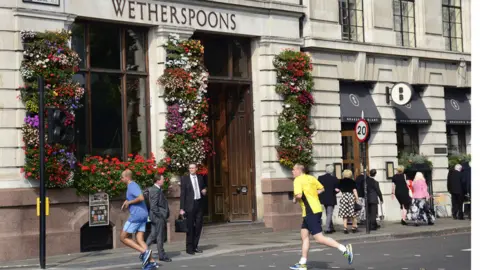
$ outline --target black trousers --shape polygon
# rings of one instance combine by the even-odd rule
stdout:
[[[146,241],[147,246],[149,246],[156,241],[157,245],[158,253],[160,259],[165,258],[166,256],[165,251],[163,247],[166,236],[166,226],[165,228],[166,223],[165,220],[161,219],[160,220],[156,220],[153,222],[152,220],[151,227],[151,232]]]
[[[370,225],[370,229],[375,228],[377,227],[377,223],[376,220],[378,212],[378,204],[369,203],[368,206],[368,212]]]
[[[186,248],[187,252],[191,252],[198,248],[198,244],[200,239],[201,234],[203,225],[203,209],[201,200],[195,200],[192,211],[186,213],[187,225],[188,231],[186,235]]]
[[[451,194],[452,198],[452,214],[453,218],[458,218],[462,219],[463,217],[463,209],[464,195],[462,194]]]

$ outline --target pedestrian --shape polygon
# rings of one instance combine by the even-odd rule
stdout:
[[[154,177],[154,185],[148,189],[150,208],[149,213],[152,226],[152,230],[146,242],[148,248],[156,239],[159,258],[160,261],[166,262],[170,262],[172,261],[166,254],[163,246],[166,233],[165,227],[170,214],[169,209],[168,202],[163,190],[164,181],[165,181],[163,174],[156,174]]]
[[[461,164],[462,166],[463,184],[465,196],[465,200],[464,207],[465,205],[464,211],[464,215],[468,216],[469,219],[471,219],[471,169],[470,162],[465,162]]]
[[[339,189],[342,193],[340,201],[339,213],[339,217],[343,218],[344,233],[347,234],[349,233],[348,228],[348,220],[351,219],[352,221],[352,233],[356,233],[358,231],[357,222],[357,214],[355,210],[355,204],[358,203],[358,198],[357,187],[355,182],[352,178],[353,174],[352,171],[347,169],[343,171],[343,178],[339,184]]]
[[[413,186],[413,201],[410,213],[411,219],[415,221],[415,225],[418,225],[418,222],[424,222],[430,224],[428,225],[433,225],[435,220],[434,216],[430,210],[430,206],[427,200],[431,197],[430,196],[424,175],[420,172],[417,172],[414,178],[412,186]]]
[[[463,188],[463,182],[462,167],[460,164],[456,164],[453,171],[450,172],[447,178],[447,187],[448,191],[451,195],[452,205],[452,213],[453,219],[457,219],[462,220],[464,219],[463,214],[463,203],[465,194]]]
[[[180,215],[185,215],[187,220],[186,247],[186,252],[191,255],[202,252],[198,247],[203,224],[203,210],[201,200],[202,196],[206,196],[207,193],[205,180],[202,175],[197,175],[197,165],[192,163],[193,164],[189,164],[189,175],[183,176],[181,178],[180,212]]]
[[[378,205],[379,203],[383,204],[383,198],[382,193],[380,189],[378,181],[376,181],[374,177],[376,176],[377,172],[375,169],[371,169],[367,178],[367,189],[368,209],[369,221],[370,226],[370,230],[376,230],[381,227],[379,226],[376,220],[378,212]]]
[[[396,198],[400,204],[401,214],[401,225],[407,225],[406,220],[407,210],[410,209],[411,204],[412,200],[409,194],[409,189],[407,185],[407,181],[406,176],[404,173],[404,166],[401,165],[396,168],[396,174],[392,178],[392,199]]]
[[[321,204],[323,204],[326,212],[326,225],[327,229],[325,231],[326,234],[330,234],[335,232],[333,224],[333,215],[334,209],[337,203],[336,195],[338,190],[338,185],[339,181],[337,177],[333,176],[334,168],[331,164],[326,167],[326,173],[323,175],[318,177],[318,180],[323,187],[325,191],[320,194],[319,197]]]
[[[121,177],[121,181],[127,185],[126,199],[121,208],[121,210],[128,209],[130,214],[126,222],[120,235],[121,242],[127,246],[140,252],[140,258],[144,269],[153,269],[158,266],[153,259],[151,255],[152,251],[148,249],[147,245],[144,241],[144,235],[148,218],[148,212],[141,189],[137,183],[132,180],[133,172],[128,169],[122,172]],[[130,237],[135,233],[136,242]]]
[[[313,176],[305,174],[305,167],[300,164],[296,164],[293,168],[292,173],[294,177],[294,196],[293,203],[299,202],[302,209],[303,222],[301,227],[302,249],[302,257],[298,263],[289,268],[293,270],[307,270],[307,257],[310,245],[309,234],[312,234],[316,242],[340,250],[350,265],[353,261],[353,252],[352,247],[349,243],[346,247],[329,237],[325,237],[322,233],[321,221],[322,209],[318,196],[320,193],[324,192],[324,187]]]
[[[357,224],[365,224],[366,220],[366,210],[365,212],[366,206],[365,208],[364,182],[365,176],[363,170],[363,165],[361,165],[361,173],[355,179],[355,181],[357,189],[358,199],[358,203],[361,207],[361,210],[357,211]]]

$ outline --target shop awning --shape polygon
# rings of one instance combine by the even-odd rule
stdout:
[[[449,89],[445,88],[445,103],[446,123],[450,125],[471,125],[471,105],[466,95],[466,92],[461,89]]]
[[[426,107],[425,106],[419,94],[414,90],[412,94],[412,99],[410,103],[406,105],[402,106],[394,104],[396,113],[396,119],[397,123],[406,124],[431,124],[431,118]]]
[[[362,109],[364,112],[364,118],[370,123],[381,123],[381,118],[379,112],[375,103],[374,102],[370,93],[370,89],[368,84],[354,83],[340,83],[340,90],[341,118],[342,122],[357,122],[361,117]]]

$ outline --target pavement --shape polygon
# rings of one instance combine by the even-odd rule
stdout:
[[[185,243],[179,242],[164,245],[167,252],[174,262],[163,264],[169,268],[179,268],[197,267],[197,262],[204,262],[211,269],[213,265],[221,265],[214,262],[219,258],[228,258],[225,263],[231,262],[235,268],[245,266],[249,260],[235,258],[258,252],[267,254],[278,250],[299,249],[299,231],[252,233],[247,232],[241,233],[234,233],[230,236],[216,238],[205,236],[201,239],[200,247],[205,253],[192,256],[185,253]],[[447,235],[469,233],[471,229],[470,220],[459,221],[446,218],[437,220],[436,224],[432,226],[403,226],[398,223],[383,222],[381,230],[373,231],[367,235],[364,228],[358,233],[345,235],[341,232],[341,228],[337,227],[338,232],[329,236],[342,243],[351,242],[356,243],[355,248],[381,241],[387,241],[385,245],[396,246],[396,242],[403,239],[423,238],[440,239],[446,236],[453,240]],[[47,258],[47,269],[89,269],[93,270],[110,269],[138,269],[138,253],[126,248],[120,248],[112,250],[52,256]],[[38,258],[28,260],[0,263],[0,269],[38,269]],[[321,269],[335,257],[335,261],[343,260],[339,254],[327,260],[313,265],[314,269]],[[294,262],[299,259],[290,258],[282,253],[282,259],[276,264],[287,266],[293,262],[282,261],[283,257]],[[259,265],[253,269],[262,269],[260,257],[252,261]],[[409,241],[401,241],[405,246],[404,251],[416,247],[408,245]],[[376,245],[366,248],[371,251],[373,257]],[[369,269],[376,266],[369,266],[365,268],[342,268],[345,269]],[[387,252],[392,255],[402,251],[401,248],[398,252],[391,251]],[[432,244],[424,246],[424,250],[429,250]],[[313,244],[312,248],[317,247],[324,251],[323,247]],[[471,243],[468,236],[468,246],[461,249],[468,249]],[[295,258],[299,256],[294,252],[290,252]],[[373,269],[395,269],[390,267],[380,268]],[[467,244],[466,238],[463,242],[458,244]],[[272,264],[268,264],[266,268],[272,268]],[[429,257],[435,255],[428,253]],[[417,267],[408,269],[421,269]],[[460,270],[465,268],[452,268]],[[436,249],[443,245],[437,245]],[[438,269],[430,267],[426,269]]]

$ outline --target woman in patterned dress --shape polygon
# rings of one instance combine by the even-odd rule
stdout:
[[[358,202],[358,195],[355,182],[352,178],[352,170],[343,170],[343,178],[340,182],[338,188],[342,193],[340,201],[339,213],[339,217],[343,218],[344,232],[346,234],[348,234],[348,219],[352,219],[352,233],[357,233],[357,217],[356,219],[357,214],[355,211],[355,203]]]
[[[428,188],[424,176],[421,172],[417,172],[413,181],[413,202],[409,212],[407,215],[408,219],[414,221],[416,226],[420,222],[428,223],[429,225],[433,225],[435,219],[433,215],[430,210],[430,206],[427,200],[431,197],[428,192]]]

